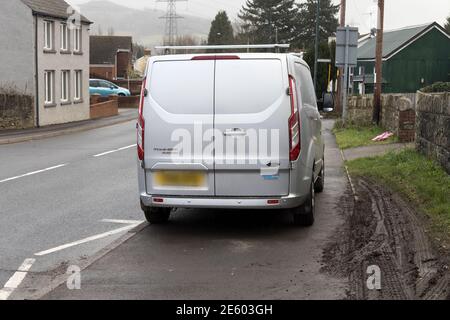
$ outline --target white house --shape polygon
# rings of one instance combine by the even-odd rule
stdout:
[[[15,0],[2,2],[2,10],[0,10],[0,41],[2,45],[0,49],[0,86],[14,87],[18,92],[24,92],[35,97],[35,118],[36,126],[41,126],[85,120],[89,118],[89,30],[91,22],[73,9],[63,0]]]

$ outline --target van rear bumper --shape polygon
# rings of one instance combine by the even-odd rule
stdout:
[[[206,208],[229,209],[289,209],[301,206],[306,200],[308,196],[290,195],[283,197],[246,198],[235,198],[213,197],[181,197],[159,196],[154,196],[146,194],[141,194],[140,198],[141,202],[144,207],[159,207],[182,208]],[[279,200],[279,202],[275,204],[269,204],[269,200]],[[155,201],[156,198],[158,202]]]

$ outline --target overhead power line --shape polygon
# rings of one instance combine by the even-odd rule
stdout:
[[[156,0],[156,2],[167,2],[167,11],[165,15],[159,18],[166,20],[165,29],[165,38],[169,45],[174,45],[176,40],[178,36],[178,19],[182,19],[184,17],[177,15],[176,3],[183,1],[185,2],[189,0]]]

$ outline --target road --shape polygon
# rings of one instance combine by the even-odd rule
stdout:
[[[242,212],[202,210],[179,210],[174,213],[170,223],[162,226],[141,225],[138,233],[90,265],[82,274],[82,290],[69,291],[64,284],[46,295],[46,299],[315,299],[340,299],[345,297],[347,282],[321,272],[323,250],[336,229],[343,221],[335,207],[347,185],[340,154],[330,130],[333,123],[325,121],[327,175],[326,191],[318,196],[317,221],[313,228],[300,228],[292,226],[290,214],[275,212]],[[68,265],[93,257],[96,253],[124,235],[127,231],[143,219],[137,197],[134,123],[130,122],[101,129],[33,142],[1,146],[0,181],[0,286],[16,276],[25,259],[36,259],[19,287],[10,298],[23,298],[49,284],[56,274],[65,274]],[[87,242],[79,241],[119,228],[118,233]]]
[[[34,254],[125,226],[121,224],[101,221],[105,219],[143,220],[138,203],[136,181],[135,154],[136,156],[134,121],[122,124],[100,129],[42,140],[0,146],[0,289],[12,276],[26,258],[37,259],[30,271],[39,273],[55,269],[64,262],[92,255],[115,239],[119,234],[38,257]],[[98,157],[94,155],[125,147],[126,149]]]

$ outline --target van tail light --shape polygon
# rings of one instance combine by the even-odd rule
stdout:
[[[298,159],[301,149],[301,142],[300,119],[298,107],[298,97],[296,91],[296,85],[294,77],[290,75],[289,78],[289,91],[291,106],[291,114],[289,120],[289,127],[290,149],[290,161],[294,161]]]
[[[143,114],[145,95],[146,97],[145,91],[146,93],[146,78],[144,78],[143,81],[142,85],[140,101],[139,108],[139,113],[137,127],[137,147],[138,157],[140,161],[144,161],[144,150],[145,128],[145,120]]]

